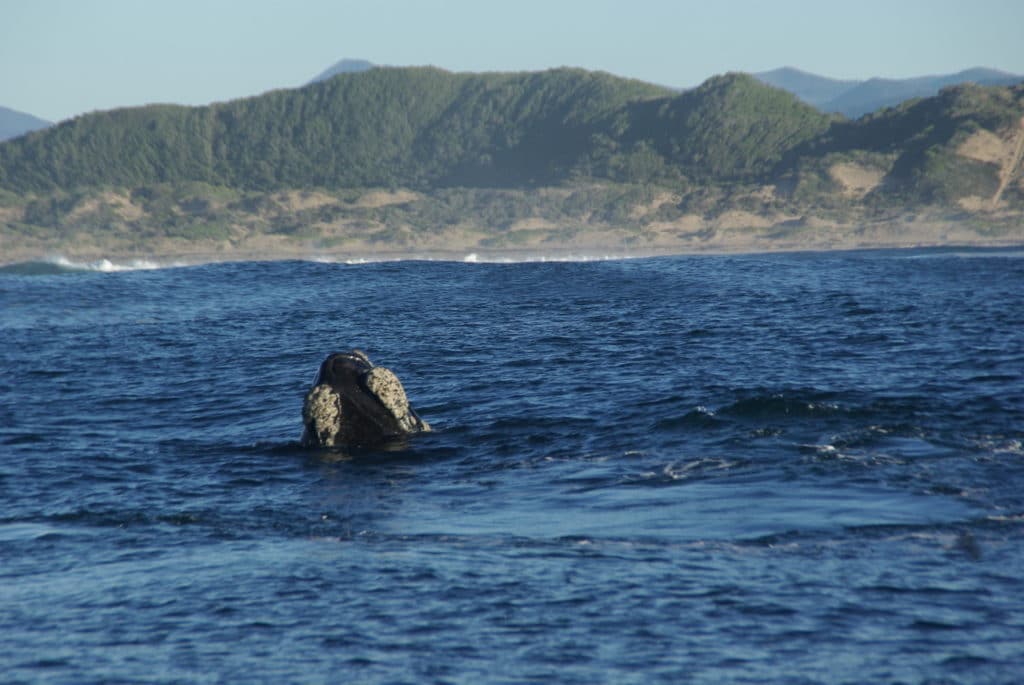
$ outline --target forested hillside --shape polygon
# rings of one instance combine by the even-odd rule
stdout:
[[[431,68],[378,69],[343,75],[302,88],[206,107],[152,106],[86,115],[0,148],[0,186],[19,192],[96,185],[130,186],[172,181],[193,181],[250,189],[387,186],[422,188],[451,185],[513,187],[559,183],[574,177],[591,176],[629,182],[685,177],[693,181],[757,177],[767,174],[786,151],[827,129],[829,119],[785,92],[762,85],[749,76],[734,74],[712,79],[699,88],[679,95],[657,86],[598,73],[567,69],[517,74],[454,74]]]
[[[576,69],[517,74],[454,74],[431,68],[377,68],[365,72],[342,75],[298,89],[273,92],[257,97],[204,107],[153,106],[90,114],[64,123],[48,131],[0,147],[0,186],[21,192],[99,184],[128,186],[166,181],[195,181],[240,188],[407,186],[547,183],[562,180],[588,154],[591,137],[604,130],[627,104],[643,98],[666,97],[671,91],[646,84]]]

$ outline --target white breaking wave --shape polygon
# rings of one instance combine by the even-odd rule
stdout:
[[[493,254],[470,252],[462,256],[432,253],[401,255],[376,255],[342,256],[312,255],[302,261],[325,264],[361,265],[415,261],[446,263],[490,264],[549,263],[566,263],[615,261],[642,258],[648,255],[590,254],[545,254],[541,253]],[[184,261],[160,261],[149,259],[113,260],[106,258],[89,261],[72,260],[62,255],[54,255],[38,261],[64,270],[108,273],[179,268],[195,265]],[[272,258],[264,261],[278,261]],[[235,261],[229,259],[224,262]]]
[[[606,254],[602,255],[570,254],[546,255],[546,254],[507,256],[482,256],[476,253],[469,253],[461,260],[465,263],[511,264],[524,263],[573,263],[611,261],[644,258],[646,255],[622,255]]]
[[[470,252],[461,257],[432,254],[397,256],[361,256],[357,257],[329,256],[320,256],[310,257],[307,261],[325,264],[359,265],[415,261],[446,263],[489,264],[547,263],[616,261],[649,257],[649,255],[585,254],[538,254],[492,255]]]
[[[166,268],[174,268],[186,265],[182,263],[163,264],[155,261],[143,259],[137,259],[124,262],[114,262],[105,258],[88,262],[79,262],[71,260],[63,256],[55,256],[44,260],[54,265],[69,270],[102,272],[106,273],[141,270],[152,270]]]

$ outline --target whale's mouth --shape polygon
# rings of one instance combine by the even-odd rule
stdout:
[[[413,410],[397,377],[389,369],[375,366],[360,349],[349,352],[331,353],[322,363],[304,409],[304,420],[307,426],[307,436],[320,434],[331,435],[329,439],[314,440],[321,443],[334,444],[339,442],[364,443],[430,430],[429,426]],[[326,413],[316,411],[312,406],[325,401],[336,409]],[[314,395],[323,398],[313,403]]]

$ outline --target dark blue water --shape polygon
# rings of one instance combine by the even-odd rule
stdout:
[[[249,263],[104,273],[25,265],[0,272],[0,671],[4,682],[103,683],[250,682],[562,683],[800,682],[1019,682],[1024,664],[1024,253],[938,251],[669,258],[581,263]],[[398,373],[419,413],[437,429],[394,451],[344,454],[300,450],[300,403],[325,353],[354,346]]]

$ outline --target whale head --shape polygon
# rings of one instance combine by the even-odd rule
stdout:
[[[370,445],[413,434],[430,430],[429,425],[418,416],[409,403],[403,387],[395,374],[385,367],[375,366],[363,351],[356,349],[351,351],[332,353],[322,362],[313,385],[306,395],[302,411],[304,428],[302,443],[308,446],[334,447],[345,445]]]

